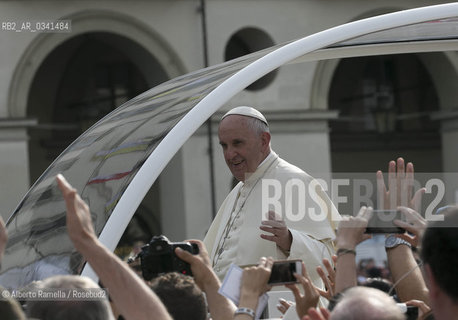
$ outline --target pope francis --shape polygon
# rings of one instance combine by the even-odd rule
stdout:
[[[320,265],[323,258],[331,259],[333,252],[332,240],[335,236],[335,222],[338,218],[337,211],[327,195],[316,180],[297,167],[281,159],[270,147],[270,136],[268,123],[264,116],[254,108],[242,106],[232,109],[223,116],[218,129],[219,140],[226,163],[233,175],[239,182],[229,194],[221,206],[204,240],[217,275],[222,279],[231,263],[242,265],[255,264],[261,256],[272,256],[275,260],[284,259],[302,259],[314,283],[321,286],[321,281],[315,271],[316,266]],[[272,186],[276,187],[277,194],[272,196]],[[279,190],[283,191],[280,196]]]

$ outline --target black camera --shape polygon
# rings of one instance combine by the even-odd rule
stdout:
[[[154,236],[149,243],[142,247],[142,251],[138,255],[141,260],[141,266],[143,278],[146,280],[150,280],[162,273],[175,272],[192,276],[190,265],[177,257],[174,251],[178,247],[193,254],[199,254],[199,249],[197,244],[186,242],[170,242],[165,236],[161,235],[162,236]]]

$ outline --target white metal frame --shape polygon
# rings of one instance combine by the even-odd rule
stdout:
[[[234,96],[255,81],[275,69],[307,54],[328,46],[367,34],[388,29],[422,22],[448,18],[458,16],[458,3],[447,4],[414,9],[387,14],[353,22],[332,28],[306,37],[286,45],[253,62],[226,80],[203,99],[172,129],[152,153],[137,173],[125,191],[111,215],[99,237],[100,241],[113,251],[123,233],[118,230],[125,230],[137,208],[152,185],[167,164],[190,136],[216,111]],[[424,46],[426,51],[434,51],[434,47],[427,42],[414,44],[415,52],[421,51],[419,47]],[[397,48],[391,44],[372,46],[377,50],[389,46],[392,53],[400,51],[405,45],[401,45]],[[87,265],[81,274],[97,279],[96,273]],[[342,49],[346,51],[346,56],[352,56],[365,55],[351,51],[359,49],[350,47]],[[448,49],[458,50],[457,42]]]

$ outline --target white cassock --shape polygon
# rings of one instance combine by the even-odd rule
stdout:
[[[272,151],[269,155],[251,176],[243,182],[239,182],[229,194],[221,206],[204,240],[206,246],[215,271],[219,277],[223,279],[231,263],[241,266],[245,265],[256,264],[261,256],[272,256],[275,260],[286,259],[300,259],[304,261],[310,277],[316,286],[322,287],[322,282],[315,270],[324,257],[330,260],[334,250],[332,242],[335,237],[336,221],[340,216],[329,198],[315,179],[300,169],[279,158],[277,154]],[[284,219],[293,237],[289,256],[278,248],[274,242],[263,239],[259,235],[264,232],[259,229],[263,216],[266,217],[266,212],[272,209]],[[280,206],[265,208],[269,201]],[[292,189],[291,197],[284,191]],[[277,185],[276,194],[274,191],[273,184]],[[264,191],[270,189],[270,196]],[[309,186],[313,191],[309,193]],[[278,198],[280,190],[282,195]]]

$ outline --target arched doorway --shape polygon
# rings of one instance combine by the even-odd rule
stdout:
[[[108,32],[88,32],[73,37],[62,43],[49,53],[38,68],[31,83],[27,101],[27,115],[38,120],[38,126],[29,130],[29,157],[31,180],[34,181],[65,148],[94,123],[125,102],[152,87],[169,79],[167,72],[153,55],[136,42],[124,36]],[[159,185],[155,184],[136,213],[123,239],[123,246],[137,240],[133,235],[143,234],[142,240],[150,238],[151,234],[160,233],[160,212]]]
[[[440,124],[431,119],[431,114],[440,110],[439,99],[435,84],[428,70],[418,56],[414,54],[380,56],[342,59],[338,64],[332,77],[328,94],[329,109],[339,110],[339,118],[330,123],[330,135],[333,172],[374,172],[378,169],[385,169],[388,161],[401,156],[414,163],[419,170],[429,172],[442,171]]]
[[[143,48],[133,41],[122,36],[104,32],[93,32],[84,34],[71,38],[54,49],[46,58],[38,69],[33,79],[28,97],[27,108],[27,115],[38,120],[39,125],[30,132],[31,139],[29,143],[31,178],[33,182],[54,159],[78,136],[98,120],[123,103],[151,87],[168,79],[167,75],[156,59]]]

